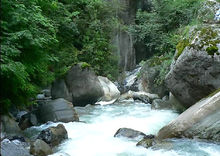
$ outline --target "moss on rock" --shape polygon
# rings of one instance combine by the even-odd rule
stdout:
[[[206,51],[208,55],[214,56],[212,55],[216,54],[219,55],[218,50],[219,50],[217,45],[220,44],[219,32],[218,31],[215,26],[204,26],[201,28],[195,28],[188,37],[180,41],[176,47],[176,50],[177,52],[175,56],[175,60],[179,59],[178,58],[183,52],[186,47],[192,48],[199,51]]]
[[[183,40],[182,40],[178,43],[176,47],[177,53],[175,57],[176,60],[182,53],[186,46],[187,47],[189,44],[189,39],[185,39]]]

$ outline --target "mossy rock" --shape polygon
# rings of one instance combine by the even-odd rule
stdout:
[[[209,55],[213,55],[218,52],[218,47],[216,46],[213,46],[206,48],[206,50]]]
[[[81,62],[79,63],[78,63],[82,69],[90,68],[92,66],[86,62]]]
[[[217,45],[220,44],[219,26],[210,26],[204,25],[201,27],[193,28],[195,29],[191,31],[193,32],[186,38],[185,38],[179,42],[176,48],[175,60],[177,60],[180,55],[182,54],[186,47],[190,48],[188,49],[192,48],[198,51],[206,51],[208,55],[214,56],[212,55],[216,54],[219,55],[219,50]]]
[[[189,39],[184,39],[182,40],[178,43],[176,47],[177,53],[175,57],[176,60],[182,53],[184,49],[188,46],[189,46]]]

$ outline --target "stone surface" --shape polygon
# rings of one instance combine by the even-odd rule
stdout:
[[[108,78],[100,76],[98,76],[98,79],[101,85],[102,89],[104,92],[104,96],[100,98],[100,101],[110,101],[115,99],[116,100],[120,95],[120,93],[116,85],[109,80]]]
[[[29,112],[25,111],[18,111],[18,113],[16,113],[16,122],[20,122],[19,121],[23,115],[27,114]]]
[[[65,79],[66,84],[70,94],[71,94],[72,100],[72,104],[73,102],[74,106],[84,106],[88,104],[93,104],[98,101],[98,99],[104,95],[102,88],[98,79],[94,72],[88,68],[84,69],[81,68],[80,65],[75,65],[77,66],[73,66],[68,72]]]
[[[137,146],[141,146],[145,148],[148,148],[156,144],[155,140],[155,136],[153,135],[148,135],[146,136],[140,141],[135,145]]]
[[[182,106],[182,105],[172,94],[171,92],[169,96],[170,97],[165,97],[162,99],[157,99],[153,100],[153,102],[151,104],[151,108],[154,109],[171,109],[179,112],[180,113],[181,113],[186,110],[186,108]]]
[[[75,106],[85,106],[88,104],[93,104],[98,101],[98,99],[102,97],[104,95],[103,90],[99,81],[97,77],[94,72],[90,69],[87,68],[83,69],[80,64],[73,66],[67,73],[64,78],[65,79],[59,79],[55,81],[52,85],[51,92],[53,100],[54,99],[59,98],[63,98],[67,100],[72,102]]]
[[[41,123],[46,123],[47,121],[60,122],[66,122],[79,121],[79,118],[71,102],[68,102],[67,100],[60,98],[59,99],[48,101],[43,102],[40,104],[39,105],[37,112],[37,117]]]
[[[1,141],[1,156],[32,156],[29,154],[29,150],[24,146],[22,144],[13,142],[7,139],[3,139],[5,140]]]
[[[2,133],[6,133],[7,136],[14,136],[20,134],[21,134],[21,130],[18,125],[18,121],[17,123],[14,118],[6,115],[1,115],[1,131]]]
[[[60,144],[63,141],[68,138],[68,136],[67,132],[65,128],[62,124],[60,124],[55,127],[50,127],[42,131],[41,132],[38,137],[38,139],[40,139],[44,141],[48,144],[53,147]]]
[[[38,94],[36,97],[37,100],[44,100],[45,99],[45,95],[43,94]]]
[[[160,130],[157,136],[157,139],[162,140],[162,139],[178,137],[177,138],[183,137],[194,138],[206,139],[219,142],[220,140],[220,132],[219,134],[220,126],[220,91],[214,95],[205,99],[203,99],[191,107],[189,108],[184,112],[177,118],[161,129]]]
[[[122,29],[124,28],[120,26],[117,31],[113,34],[113,44],[117,47],[116,52],[120,59],[119,62],[119,66],[121,70],[122,71],[126,71],[134,69],[135,65],[136,65],[136,61],[134,45],[134,40],[132,36]],[[118,2],[120,2],[122,6],[127,6],[122,10],[124,11],[116,12],[117,15],[124,24],[127,25],[133,24],[135,22],[136,10],[136,5],[137,5],[136,1],[132,0],[118,0]]]
[[[26,130],[24,129],[28,128],[32,126],[36,126],[38,123],[36,115],[32,113],[27,113],[23,115],[22,115],[19,121],[19,124],[18,124],[21,130]]]
[[[177,99],[187,108],[191,106],[198,101],[220,87],[220,30],[219,26],[215,25],[211,25],[207,26],[204,26],[198,29],[194,27],[188,40],[189,42],[188,46],[185,47],[180,56],[181,51],[177,49],[174,60],[172,64],[170,72],[166,75],[166,84],[168,88]],[[213,50],[207,50],[213,47]]]
[[[38,139],[36,141],[32,143],[30,149],[30,153],[34,155],[35,156],[46,156],[52,154],[52,150],[50,146],[42,140]]]
[[[51,97],[51,90],[49,89],[44,89],[40,92],[43,93],[45,97]]]
[[[128,128],[121,128],[115,133],[114,137],[123,137],[136,140],[140,141],[142,139],[146,136],[144,133],[139,131]]]
[[[51,91],[51,95],[53,99],[62,98],[63,98],[69,101],[73,101],[72,100],[71,96],[67,87],[64,79],[58,79],[54,81],[52,85]]]
[[[118,100],[119,102],[125,100],[133,98],[135,100],[139,100],[145,103],[150,103],[155,99],[159,99],[159,96],[157,94],[153,94],[144,92],[137,92],[129,91],[126,93],[121,95]]]
[[[160,99],[157,99],[153,100],[153,101],[151,105],[151,108],[154,109],[171,109],[172,108],[171,104],[167,101]]]

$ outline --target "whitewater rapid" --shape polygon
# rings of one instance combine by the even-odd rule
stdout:
[[[102,106],[95,106],[77,107],[76,110],[78,113],[82,122],[77,122],[63,123],[67,130],[69,139],[64,142],[55,149],[57,151],[51,156],[162,156],[211,156],[220,156],[220,145],[216,144],[186,139],[170,140],[156,148],[151,148],[147,149],[140,147],[136,147],[137,142],[123,138],[115,138],[113,137],[117,130],[124,127],[130,128],[144,132],[146,134],[155,134],[165,125],[178,116],[176,112],[169,110],[151,110],[150,105],[137,102],[132,102],[128,103],[126,102],[123,104],[118,104]],[[42,125],[36,129],[41,130],[53,125],[57,125],[59,123],[50,123],[52,124]]]

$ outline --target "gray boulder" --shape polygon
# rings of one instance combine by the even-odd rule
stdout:
[[[124,100],[131,99],[131,98],[135,100],[139,100],[143,102],[143,103],[147,103],[147,104],[152,102],[153,100],[158,99],[159,99],[159,96],[157,94],[153,94],[144,92],[140,92],[128,91],[127,93],[123,94],[119,97],[118,102],[120,102]]]
[[[102,89],[104,92],[104,96],[102,96],[99,100],[101,101],[95,103],[98,104],[102,104],[106,102],[110,102],[110,100],[112,104],[115,100],[117,100],[120,95],[120,93],[116,85],[109,80],[108,78],[100,76],[98,76],[98,79],[101,85]]]
[[[63,98],[67,100],[72,102],[75,106],[85,106],[88,104],[93,104],[98,101],[98,99],[104,95],[104,92],[98,79],[94,72],[90,69],[81,67],[82,66],[78,64],[78,65],[73,66],[67,73],[64,78],[65,79],[57,80],[52,84],[51,94],[52,92],[52,98],[54,99],[59,98]]]
[[[63,98],[69,101],[72,101],[72,98],[67,87],[64,79],[58,79],[54,81],[52,85],[51,91],[51,95],[53,99],[62,98]]]
[[[1,130],[2,134],[6,133],[4,134],[8,136],[13,136],[21,134],[21,130],[18,125],[18,121],[17,123],[14,118],[10,116],[6,115],[1,115]]]
[[[137,146],[141,146],[145,148],[148,148],[156,144],[155,137],[154,135],[148,135],[146,136],[140,141],[135,145]]]
[[[50,146],[42,140],[38,139],[36,141],[32,143],[30,149],[30,153],[35,156],[46,156],[52,154],[52,150]]]
[[[22,143],[21,145],[18,141],[17,143],[9,140],[7,139],[3,139],[5,140],[1,141],[1,156],[32,156],[29,153],[28,147],[27,149]]]
[[[43,93],[45,97],[51,97],[51,90],[49,89],[44,89],[41,91],[42,95]]]
[[[182,137],[195,138],[205,139],[219,142],[220,140],[220,132],[219,134],[220,126],[220,91],[217,92],[217,93],[210,97],[201,100],[181,114],[180,116],[161,129],[160,130],[157,136],[157,139],[160,140],[168,138],[174,138],[174,137],[178,138]]]
[[[24,129],[28,128],[32,126],[36,126],[38,123],[38,121],[36,115],[32,113],[27,113],[25,114],[20,117],[19,124],[18,124],[21,130],[26,130]]]
[[[70,93],[72,97],[72,103],[76,106],[84,106],[88,104],[93,104],[98,101],[98,99],[104,95],[102,88],[97,77],[93,71],[88,69],[89,68],[82,69],[78,64],[77,66],[73,66],[68,72],[66,76],[66,83]]]
[[[65,128],[62,124],[60,124],[55,127],[50,127],[42,131],[41,132],[37,138],[42,140],[46,142],[48,144],[53,147],[58,145],[63,141],[68,138],[68,136],[67,132]]]
[[[220,30],[219,26],[212,25],[210,26],[205,26],[201,28],[194,28],[190,33],[190,37],[181,41],[177,46],[177,51],[175,55],[175,58],[172,64],[170,72],[166,75],[166,84],[168,88],[177,99],[187,108],[191,106],[198,101],[220,87]]]
[[[65,122],[79,121],[79,118],[71,102],[68,102],[67,100],[60,98],[59,99],[47,101],[42,102],[39,105],[37,112],[37,117],[41,123],[46,123],[47,121],[60,122]]]
[[[115,133],[114,137],[123,137],[136,140],[139,141],[143,139],[143,138],[147,136],[142,132],[128,128],[121,128]]]

